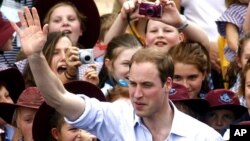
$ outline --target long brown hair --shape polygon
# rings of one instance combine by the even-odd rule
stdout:
[[[47,40],[44,46],[43,50],[43,54],[44,54],[47,61],[50,66],[51,64],[51,60],[52,62],[53,55],[56,45],[60,38],[61,39],[63,37],[68,37],[70,39],[67,35],[66,33],[60,32],[50,32],[47,37]],[[24,77],[26,86],[36,86],[31,70],[29,65],[28,62],[25,68],[23,76],[24,74]]]
[[[207,49],[205,47],[198,43],[187,42],[183,42],[178,45],[174,47],[171,48],[168,52],[173,59],[174,63],[179,62],[187,64],[191,64],[195,66],[204,76],[205,74],[205,78],[202,85],[202,90],[205,90],[203,91],[207,92],[210,90],[207,79],[211,69],[209,53]]]

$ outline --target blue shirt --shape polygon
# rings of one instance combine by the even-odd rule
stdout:
[[[147,128],[143,123],[140,117],[135,114],[131,103],[129,107],[127,103],[117,102],[112,103],[104,102],[99,102],[97,99],[89,98],[83,95],[78,95],[85,99],[86,105],[84,113],[75,121],[69,121],[66,117],[65,119],[68,123],[78,128],[84,129],[97,136],[100,140],[105,141],[152,141],[152,136],[150,132]],[[170,102],[171,105],[174,112],[174,116],[172,126],[169,135],[165,140],[166,141],[223,141],[221,135],[216,131],[210,127],[203,123],[181,112]]]

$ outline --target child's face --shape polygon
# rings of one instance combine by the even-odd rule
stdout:
[[[18,129],[20,130],[22,135],[23,135],[25,141],[33,141],[32,130],[33,121],[37,110],[29,108],[21,107],[19,107],[18,112],[17,119],[16,121]]]
[[[249,40],[247,41],[246,42],[243,48],[242,53],[242,54],[239,59],[240,59],[239,64],[239,65],[243,70],[245,65],[246,65],[247,61],[250,57],[250,40]]]
[[[14,103],[11,97],[10,96],[9,92],[6,88],[5,86],[0,86],[0,102],[9,103]]]
[[[183,39],[183,34],[181,33],[174,27],[158,21],[149,20],[147,27],[146,35],[145,39],[146,45],[152,47],[152,46],[157,47],[163,47],[168,49],[180,43]]]
[[[59,132],[57,131],[56,132],[53,136],[57,141],[92,141],[96,140],[96,137],[93,135],[89,133],[84,130],[75,128],[70,125],[66,123],[64,123],[60,131]],[[54,129],[52,130],[58,130],[54,128]]]
[[[191,64],[187,64],[179,62],[176,62],[174,65],[174,73],[173,82],[179,84],[183,85],[188,89],[188,93],[190,98],[198,98],[198,95],[201,89],[203,80],[205,79],[205,75],[201,72],[199,71],[195,65]]]
[[[78,18],[76,13],[72,7],[68,5],[64,5],[66,6],[62,6],[58,7],[52,12],[49,23],[49,31],[52,32],[59,31],[68,33],[69,36],[73,43],[75,44],[77,43],[79,38],[82,34],[81,24],[79,19]]]
[[[53,55],[50,66],[53,72],[60,78],[60,74],[61,76],[66,69],[66,54],[65,54],[67,49],[71,46],[72,46],[72,44],[68,37],[63,37],[59,39],[56,45]]]
[[[218,131],[219,131],[224,128],[228,126],[235,120],[235,116],[233,112],[234,111],[223,109],[219,109],[221,110],[213,110],[207,113],[205,117],[205,123],[206,123],[213,128]]]
[[[131,59],[134,54],[138,49],[139,48],[134,48],[132,49],[127,49],[121,52],[117,58],[113,63],[113,66],[111,71],[113,76],[116,80],[123,79],[128,79],[129,68],[129,64]]]

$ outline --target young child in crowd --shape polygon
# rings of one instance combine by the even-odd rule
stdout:
[[[16,69],[14,68],[8,68],[10,69],[2,70],[0,72],[0,104],[7,105],[16,103],[19,96],[25,88],[25,85],[24,80],[21,73]],[[0,113],[0,128],[1,134],[2,132],[4,136],[0,136],[3,138],[3,141],[6,140],[12,140],[14,132],[14,128],[11,124],[12,117],[13,113],[11,114],[5,114],[3,113],[9,112],[10,109],[6,108],[0,108],[1,112]]]
[[[205,98],[209,103],[210,106],[204,118],[204,122],[222,134],[224,128],[228,127],[231,124],[237,119],[247,112],[247,108],[246,108],[243,106],[241,106],[238,98],[235,93],[232,92],[232,91],[225,89],[216,89],[210,91]]]
[[[108,45],[104,58],[104,63],[101,70],[99,74],[99,77],[100,81],[99,86],[102,90],[105,95],[107,95],[107,91],[115,86],[119,80],[120,79],[124,79],[128,80],[128,77],[130,60],[132,56],[141,46],[140,44],[133,35],[127,33],[116,37],[111,40]]]
[[[173,82],[176,83],[180,84],[185,86],[188,90],[189,97],[193,99],[198,98],[203,98],[210,89],[209,82],[210,82],[208,78],[210,71],[210,65],[209,56],[208,52],[205,47],[197,43],[191,43],[183,42],[169,50],[169,55],[172,56],[174,64],[174,73]]]
[[[35,117],[33,127],[33,136],[35,141],[88,141],[96,141],[97,139],[95,136],[84,130],[77,128],[74,127],[70,125],[64,121],[64,117],[60,114],[53,108],[49,106],[45,103],[43,103],[41,107],[39,109]],[[90,83],[82,81],[71,81],[71,82],[64,84],[65,88],[69,91],[76,94],[84,93],[90,97],[95,98],[101,101],[105,101],[105,98],[100,89],[98,88],[94,85]]]
[[[139,24],[140,30],[138,29],[140,36],[144,39],[145,47],[163,47],[167,49],[167,50],[183,41],[185,37],[185,39],[198,42],[208,48],[209,44],[208,38],[202,29],[192,23],[188,22],[187,21],[184,16],[181,16],[178,11],[174,2],[169,0],[166,1],[166,4],[162,5],[163,12],[161,18],[152,18],[142,15],[138,15],[139,7],[140,3],[136,0],[129,1],[125,1],[122,8],[120,13],[117,17],[114,23],[108,32],[105,37],[105,43],[108,43],[112,38],[116,36],[124,33],[127,29],[128,24],[127,17],[129,17],[131,21],[137,21],[139,20]]]
[[[240,124],[242,122],[248,122],[249,124],[250,118],[250,101],[249,102],[250,92],[249,85],[248,85],[250,81],[250,61],[249,57],[245,65],[243,70],[240,73],[240,77],[241,79],[239,89],[238,95],[241,100],[244,101],[244,106],[246,106],[247,110],[248,111],[243,114],[242,114],[240,118],[233,122],[232,124]],[[223,137],[225,140],[229,140],[230,138],[230,131],[229,127],[228,127],[224,129],[222,133],[224,133],[223,136]]]
[[[16,107],[15,110],[12,120],[12,125],[16,127],[16,130],[14,135],[13,140],[22,141],[33,141],[32,132],[32,127],[34,118],[36,113],[38,109],[44,101],[44,99],[37,87],[29,87],[25,89],[19,97],[17,102],[14,106]],[[1,108],[6,108],[4,107],[3,107]]]
[[[226,76],[229,86],[230,90],[231,90],[237,94],[238,92],[239,94],[239,89],[241,81],[241,77],[240,74],[244,69],[248,59],[250,58],[249,53],[250,55],[250,33],[246,33],[239,41],[238,50],[237,49],[237,54],[233,62],[231,62],[227,70]],[[240,99],[241,105],[245,105],[244,99],[241,96]]]

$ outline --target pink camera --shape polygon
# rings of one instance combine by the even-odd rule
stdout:
[[[139,6],[139,14],[142,15],[143,15],[151,17],[156,17],[160,18],[162,15],[162,6],[160,5],[155,5],[154,3],[144,2],[145,3],[141,3]]]

